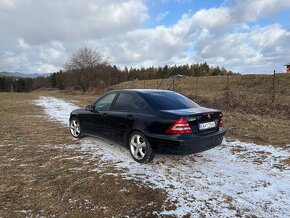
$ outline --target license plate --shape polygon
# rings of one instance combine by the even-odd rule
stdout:
[[[216,125],[215,121],[211,121],[211,122],[204,123],[200,123],[199,126],[199,130],[203,130],[207,129],[214,128]]]

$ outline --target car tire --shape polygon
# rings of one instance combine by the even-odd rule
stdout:
[[[154,157],[153,151],[151,146],[150,144],[146,138],[141,132],[135,131],[130,135],[129,140],[129,146],[130,153],[133,158],[136,162],[142,163],[146,163],[152,161]]]
[[[82,132],[80,123],[77,117],[74,117],[70,119],[69,126],[70,132],[74,138],[81,138],[83,137],[83,133]]]

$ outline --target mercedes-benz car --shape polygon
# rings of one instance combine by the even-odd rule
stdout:
[[[141,163],[145,163],[153,160],[155,154],[165,154],[186,155],[204,151],[215,147],[221,144],[226,131],[223,127],[222,112],[218,110],[202,107],[186,97],[178,93],[166,90],[142,89],[129,89],[127,90],[116,90],[106,93],[93,103],[87,106],[83,109],[77,109],[71,112],[69,119],[69,126],[72,136],[76,138],[80,138],[86,135],[99,137],[114,141],[128,148],[134,160]]]

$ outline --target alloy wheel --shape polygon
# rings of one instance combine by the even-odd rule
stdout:
[[[70,123],[70,128],[71,134],[75,137],[79,137],[81,133],[80,125],[78,121],[79,120],[73,119],[72,119]]]
[[[142,136],[138,134],[134,134],[136,135],[133,135],[130,141],[130,149],[132,154],[136,159],[140,160],[144,158],[146,154],[147,150],[146,146],[146,142]]]

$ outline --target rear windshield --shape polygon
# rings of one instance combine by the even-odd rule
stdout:
[[[187,98],[180,94],[173,92],[155,92],[153,93],[148,93],[147,92],[146,97],[151,105],[155,108],[159,110],[174,110],[183,109],[194,108],[199,107],[199,105]]]

